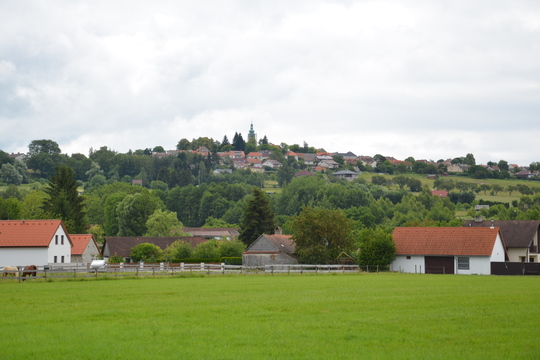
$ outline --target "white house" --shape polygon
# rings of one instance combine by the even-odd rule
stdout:
[[[500,229],[496,227],[489,228],[459,227],[399,227],[394,230],[393,237],[396,247],[396,258],[391,265],[391,271],[397,271],[411,273],[473,274],[480,274],[487,275],[491,274],[491,262],[503,262],[508,258]]]
[[[20,266],[33,265],[42,266],[52,263],[71,263],[71,249],[73,245],[64,224],[61,220],[9,220],[7,221],[0,221],[0,266]]]
[[[101,253],[95,240],[92,234],[74,234],[70,235],[73,245],[71,252],[71,261],[74,263],[85,263],[87,264],[100,257]]]

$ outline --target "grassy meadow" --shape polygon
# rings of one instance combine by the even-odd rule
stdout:
[[[540,288],[537,277],[513,277],[379,273],[375,274],[342,274],[176,277],[156,279],[89,280],[18,283],[0,279],[0,290],[3,296],[1,308],[0,359],[129,359],[155,359],[168,358],[191,359],[496,359],[539,359],[538,328]]]

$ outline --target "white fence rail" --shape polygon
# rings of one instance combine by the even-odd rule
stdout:
[[[302,264],[288,265],[270,265],[258,267],[254,266],[231,265],[211,263],[164,263],[154,264],[134,263],[109,264],[102,268],[92,269],[89,265],[75,264],[53,264],[33,270],[24,271],[21,267],[16,275],[11,275],[12,271],[5,271],[7,276],[4,276],[4,270],[1,271],[3,280],[16,280],[20,282],[29,279],[80,278],[116,277],[135,276],[166,276],[187,274],[290,274],[327,273],[352,273],[362,271],[357,265],[306,265]],[[27,272],[35,272],[35,276],[30,276]]]

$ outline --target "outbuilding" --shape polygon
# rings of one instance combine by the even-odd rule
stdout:
[[[396,258],[391,265],[391,271],[414,273],[465,274],[480,274],[487,275],[491,274],[491,262],[503,262],[508,258],[500,229],[496,227],[485,228],[445,227],[399,227],[394,229],[393,237],[396,247]]]
[[[256,266],[260,267],[268,265],[277,265],[298,264],[298,260],[295,254],[295,245],[290,235],[272,234],[274,235],[263,234],[248,247],[242,255],[243,261],[243,265],[248,266]]]

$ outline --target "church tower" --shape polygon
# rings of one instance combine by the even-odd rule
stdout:
[[[251,123],[250,129],[248,133],[248,142],[253,142],[251,143],[257,144],[256,133],[254,131],[253,127],[253,123]]]

